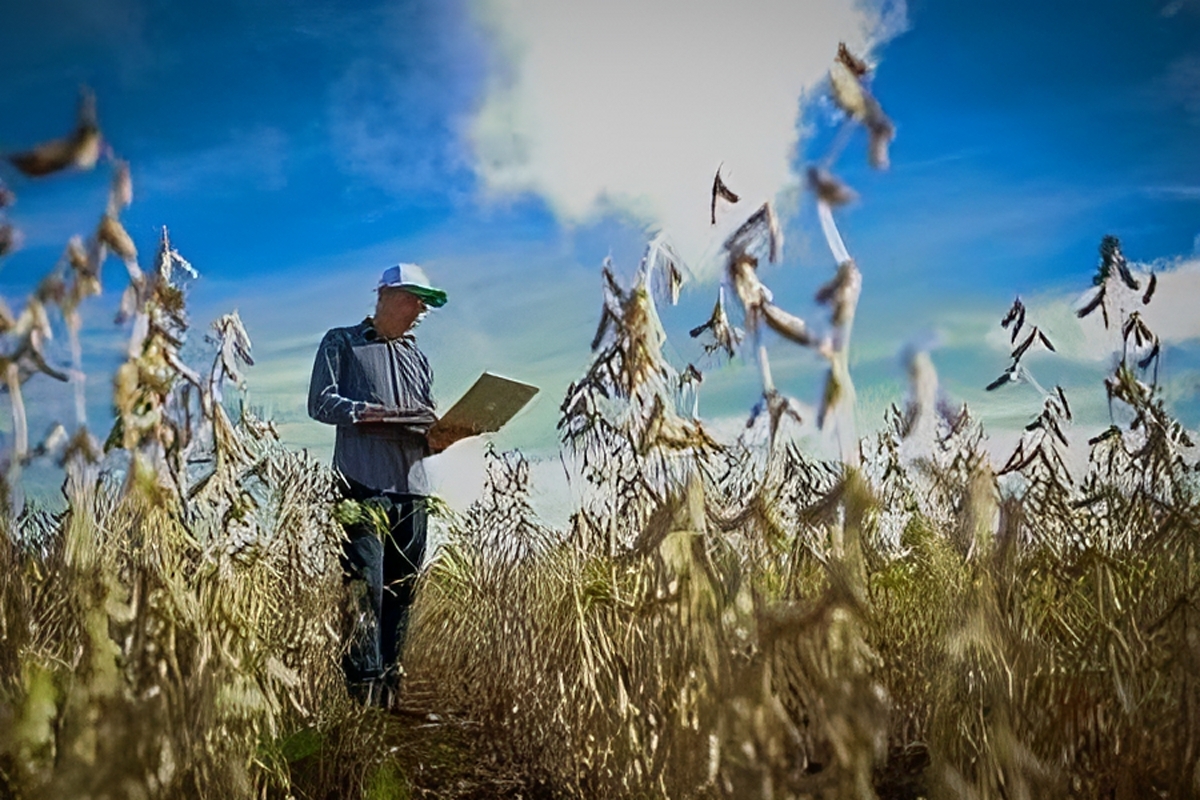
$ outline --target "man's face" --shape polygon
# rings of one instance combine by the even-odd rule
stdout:
[[[386,338],[395,338],[407,332],[412,328],[426,310],[426,304],[417,296],[399,288],[386,287],[379,290],[374,320],[376,330]]]

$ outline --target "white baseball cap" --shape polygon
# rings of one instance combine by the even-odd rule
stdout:
[[[402,263],[385,269],[378,283],[377,289],[390,288],[400,288],[420,298],[428,305],[435,308],[443,306],[447,301],[447,295],[445,291],[431,286],[428,278],[422,268],[415,264],[407,263]]]

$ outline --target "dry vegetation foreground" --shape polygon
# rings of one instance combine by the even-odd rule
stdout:
[[[667,448],[600,425],[573,449],[591,486],[569,531],[547,530],[525,503],[529,469],[518,453],[491,456],[486,496],[465,515],[441,517],[448,541],[425,569],[405,660],[409,674],[399,710],[363,709],[348,698],[339,674],[345,608],[328,469],[279,445],[268,426],[246,413],[233,424],[216,403],[191,433],[183,470],[171,472],[165,429],[97,466],[68,454],[67,513],[26,512],[10,525],[0,550],[0,797],[673,797],[1196,797],[1200,708],[1194,471],[1176,452],[1180,435],[1150,402],[1140,423],[1150,431],[1135,450],[1118,434],[1095,441],[1091,474],[1078,485],[1063,481],[1050,437],[1027,440],[1039,455],[1021,467],[1022,493],[1003,498],[970,418],[942,424],[930,449],[910,458],[904,415],[894,414],[886,431],[864,442],[861,469],[812,462],[792,446]],[[164,395],[162,420],[176,419],[187,394],[181,379]]]
[[[183,512],[174,498],[101,481],[62,518],[26,514],[4,549],[1,796],[144,797],[1196,797],[1195,511],[1173,508],[1178,499],[1094,483],[1068,519],[1043,518],[1033,502],[998,501],[987,466],[967,456],[978,438],[955,433],[934,482],[918,493],[905,481],[924,474],[893,469],[885,450],[873,464],[890,474],[880,482],[782,450],[768,463],[744,463],[692,483],[614,540],[580,517],[571,533],[544,530],[522,502],[526,466],[516,453],[491,458],[491,491],[467,516],[446,520],[451,538],[423,575],[400,708],[389,712],[359,707],[347,698],[339,676],[341,585],[325,469],[236,427],[250,458],[228,468],[236,481],[210,477]],[[765,468],[772,493],[765,498],[742,481]]]

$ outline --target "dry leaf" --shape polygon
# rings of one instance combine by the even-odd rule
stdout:
[[[740,200],[739,196],[730,190],[721,178],[720,171],[720,167],[718,167],[712,184],[711,203],[710,210],[711,224],[716,225],[716,206],[718,197],[735,204]]]
[[[91,170],[98,160],[101,150],[101,134],[96,120],[94,95],[85,91],[80,101],[76,128],[69,136],[43,143],[30,150],[9,156],[9,160],[24,174],[31,177],[43,176],[73,166],[83,170]]]
[[[1151,273],[1151,274],[1147,288],[1142,298],[1143,305],[1148,304],[1153,296],[1157,286],[1157,277],[1155,273]]]
[[[808,185],[821,201],[832,207],[842,206],[857,199],[857,193],[833,174],[824,169],[809,166],[807,173]]]
[[[116,165],[111,183],[108,204],[108,214],[115,216],[123,209],[127,207],[132,203],[133,191],[129,165],[127,161],[119,161]]]
[[[855,76],[860,78],[864,76],[870,71],[870,67],[862,60],[852,54],[844,42],[838,44],[839,46],[836,59],[854,74]]]
[[[730,358],[734,356],[736,349],[744,334],[740,329],[734,328],[730,323],[724,305],[724,288],[721,287],[712,314],[707,322],[690,330],[689,334],[693,339],[699,336],[706,330],[710,331],[714,339],[714,344],[704,346],[706,351],[710,353],[719,348],[724,350]]]
[[[22,239],[21,233],[16,227],[9,223],[0,224],[0,257],[5,256],[19,249]]]
[[[111,214],[106,214],[102,219],[97,232],[98,239],[112,251],[126,261],[135,261],[137,257],[136,248],[131,238],[119,220]]]

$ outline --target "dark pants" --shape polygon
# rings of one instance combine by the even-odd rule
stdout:
[[[427,528],[427,514],[424,496],[410,494],[380,493],[358,484],[352,484],[342,492],[348,498],[368,503],[386,513],[388,533],[381,536],[380,528],[369,520],[346,526],[349,541],[345,543],[342,561],[346,583],[352,586],[354,630],[343,664],[347,679],[352,685],[380,681],[394,690],[398,685],[398,662],[403,649],[415,581],[424,556]]]

